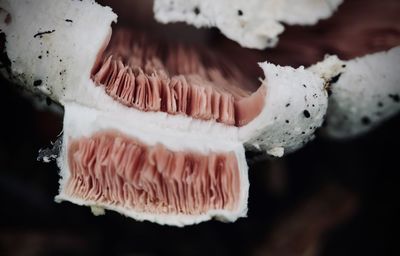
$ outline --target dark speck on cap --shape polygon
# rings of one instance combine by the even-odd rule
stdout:
[[[40,86],[42,84],[42,80],[35,80],[33,84],[35,86]]]
[[[363,125],[369,125],[371,122],[370,118],[366,116],[362,117],[361,121]]]
[[[311,116],[308,110],[304,110],[303,113],[306,118],[309,118]]]
[[[400,102],[400,96],[397,94],[390,94],[388,95],[394,102],[398,102],[396,103]]]

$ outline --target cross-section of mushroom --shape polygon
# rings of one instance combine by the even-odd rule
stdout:
[[[324,78],[304,68],[281,67],[267,62],[251,64],[263,74],[262,78],[250,77],[215,51],[162,40],[154,41],[129,28],[111,27],[111,23],[116,21],[116,15],[109,9],[89,0],[80,1],[52,0],[32,1],[4,1],[3,9],[11,15],[11,22],[0,24],[7,40],[5,46],[11,65],[4,73],[12,81],[24,85],[30,90],[44,93],[65,107],[62,149],[57,161],[60,168],[60,190],[56,200],[91,206],[97,214],[103,209],[114,210],[136,219],[181,226],[216,218],[226,221],[233,221],[247,214],[248,180],[244,149],[266,151],[269,155],[279,156],[296,150],[314,138],[314,132],[322,123],[327,107],[327,95]]]

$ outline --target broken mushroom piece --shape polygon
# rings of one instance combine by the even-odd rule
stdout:
[[[105,112],[68,102],[65,107],[63,143],[62,153],[57,161],[61,169],[60,193],[55,199],[59,201],[66,200],[81,205],[92,206],[97,213],[103,208],[113,210],[138,220],[148,220],[163,224],[182,226],[208,220],[214,217],[224,221],[233,221],[240,217],[246,216],[248,191],[247,165],[242,144],[238,142],[221,140],[203,135],[191,136],[172,132],[161,134],[133,119],[127,119],[124,114]]]
[[[143,40],[130,30],[115,27],[113,34],[110,28],[116,16],[109,8],[100,6],[93,1],[44,0],[40,1],[2,0],[1,7],[11,15],[11,23],[0,23],[6,37],[5,50],[9,59],[8,66],[3,71],[10,80],[32,91],[40,91],[63,105],[65,110],[62,154],[57,160],[61,175],[59,201],[66,200],[78,204],[91,206],[96,214],[101,213],[103,208],[114,210],[139,220],[148,220],[163,224],[178,225],[194,224],[214,217],[226,221],[233,221],[246,214],[248,189],[247,172],[243,144],[248,149],[265,151],[276,157],[295,150],[313,138],[315,130],[321,125],[327,108],[327,96],[324,79],[303,67],[295,68],[278,66],[265,62],[259,64],[265,76],[256,90],[247,89],[247,84],[253,80],[232,65],[221,67],[218,61],[210,61],[209,56],[215,55],[184,46],[174,45],[168,48],[150,43],[142,44]]]
[[[400,45],[387,51],[375,53],[351,60],[347,61],[342,61],[343,70],[339,76],[331,82],[330,89],[332,94],[329,98],[329,105],[327,113],[326,127],[324,127],[324,133],[328,136],[332,138],[342,139],[351,138],[361,135],[373,129],[391,117],[400,112]]]
[[[280,0],[276,1],[254,0],[246,0],[248,1],[237,0],[155,0],[154,5],[154,11],[156,19],[162,23],[177,22],[185,22],[193,25],[197,27],[216,27],[227,37],[237,42],[244,47],[262,49],[275,46],[278,41],[278,35],[282,33],[284,29],[282,22],[291,25],[314,25],[318,20],[330,17],[332,14],[342,2],[342,0]]]

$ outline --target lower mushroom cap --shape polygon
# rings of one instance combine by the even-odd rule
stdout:
[[[99,111],[76,104],[66,104],[65,110],[63,148],[58,163],[61,169],[60,195],[56,196],[58,200],[65,200],[94,207],[114,210],[140,220],[149,220],[159,223],[179,226],[197,223],[214,217],[226,221],[233,221],[246,215],[248,190],[247,169],[243,147],[240,143],[210,140],[200,135],[196,137],[166,134],[157,134],[149,127],[145,128],[133,120],[124,121],[112,113]]]

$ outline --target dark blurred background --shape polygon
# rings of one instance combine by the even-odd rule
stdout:
[[[350,141],[331,141],[320,136],[301,150],[281,159],[266,159],[254,154],[248,154],[250,165],[249,178],[251,182],[248,217],[229,224],[213,221],[183,228],[163,226],[147,222],[138,222],[108,210],[105,216],[94,217],[88,208],[65,202],[60,204],[53,202],[58,189],[58,170],[55,163],[45,164],[36,161],[38,150],[51,144],[62,129],[62,114],[50,110],[34,108],[31,98],[23,96],[18,88],[1,79],[0,85],[3,90],[0,111],[2,117],[0,138],[0,255],[30,256],[37,255],[150,255],[305,255],[400,255],[399,247],[397,219],[399,215],[399,174],[400,116],[395,117],[367,135]],[[389,48],[400,44],[400,0],[347,0],[329,20],[322,21],[315,27],[287,27],[277,48],[263,51],[255,51],[240,49],[237,44],[226,39],[216,31],[195,30],[185,25],[166,26],[195,33],[214,48],[227,54],[246,72],[259,73],[256,67],[246,64],[267,59],[277,64],[309,65],[323,58],[325,53],[337,54],[342,58],[346,59]],[[158,32],[155,24],[144,22],[148,17],[138,15],[136,24]],[[129,1],[124,0],[113,6],[115,11],[123,15]],[[151,5],[136,5],[139,14],[151,10]],[[127,15],[119,20],[123,25],[132,23],[132,15]],[[244,57],[247,62],[238,62]]]

